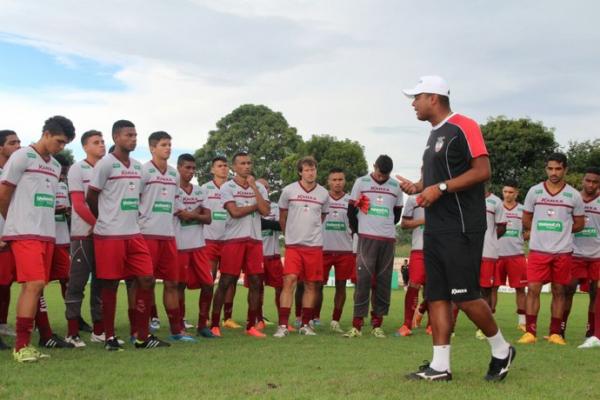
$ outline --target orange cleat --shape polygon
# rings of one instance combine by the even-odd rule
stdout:
[[[422,322],[423,314],[419,312],[418,307],[415,311],[412,322],[412,329],[419,328],[421,327]]]
[[[218,327],[213,327],[210,329],[213,335],[217,337],[222,337],[221,334],[220,328]]]
[[[396,331],[395,336],[401,336],[403,337],[410,336],[412,333],[410,329],[407,325],[403,325]]]
[[[246,335],[251,336],[258,338],[264,338],[267,336],[263,333],[261,332],[254,326],[247,330],[246,331]]]
[[[264,321],[259,321],[255,324],[255,328],[260,331],[264,330],[265,329],[265,325]]]
[[[431,325],[429,325],[427,326],[425,331],[427,335],[431,336],[432,334],[432,329]]]
[[[292,325],[288,325],[287,329],[288,329],[289,332],[296,332],[296,327],[295,329]]]

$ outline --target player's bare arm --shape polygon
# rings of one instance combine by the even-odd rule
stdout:
[[[287,210],[280,209],[280,214],[279,223],[281,227],[281,231],[284,232],[285,232],[286,225],[288,212]]]
[[[86,202],[88,205],[94,217],[98,218],[98,202],[99,192],[90,188],[87,193],[86,198]]]
[[[523,211],[522,219],[522,223],[524,232],[524,236],[525,240],[529,240],[529,235],[531,228],[533,216],[533,214],[526,211]]]
[[[502,237],[505,234],[507,226],[506,224],[496,224],[496,228],[497,236],[498,239]]]
[[[585,216],[573,216],[573,222],[572,233],[576,233],[581,231],[584,229],[585,225]]]
[[[424,218],[417,219],[407,218],[402,218],[401,221],[401,228],[404,229],[415,229],[425,224],[425,222]]]
[[[202,224],[207,225],[211,224],[212,220],[211,210],[207,208],[203,207],[198,207],[193,213],[193,219],[197,221]]]
[[[265,217],[270,214],[270,205],[268,201],[262,197],[261,193],[256,185],[255,178],[252,176],[248,176],[247,181],[249,185],[253,190],[256,196],[257,205],[257,209],[260,214]]]
[[[229,213],[231,217],[237,219],[242,218],[258,210],[258,205],[251,205],[240,207],[236,206],[235,202],[230,202],[225,204],[225,208]]]
[[[0,213],[6,221],[8,209],[15,187],[11,185],[1,184],[0,187]]]
[[[409,194],[414,194],[421,193],[423,190],[423,185],[422,178],[417,182],[413,182],[410,180],[399,175],[395,175],[396,179],[399,181],[401,189],[406,193]]]

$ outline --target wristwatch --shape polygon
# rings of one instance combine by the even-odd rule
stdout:
[[[446,193],[448,188],[446,183],[444,182],[442,182],[438,184],[438,186],[439,190],[443,193]]]

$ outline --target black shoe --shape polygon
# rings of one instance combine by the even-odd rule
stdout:
[[[79,330],[83,332],[91,333],[93,332],[93,328],[80,316],[78,322],[79,326]]]
[[[490,362],[488,371],[485,377],[485,380],[495,382],[502,381],[506,376],[513,361],[516,356],[516,350],[513,346],[509,346],[509,352],[508,356],[504,359],[500,359],[493,357]]]
[[[159,339],[153,335],[149,335],[145,341],[137,340],[136,339],[135,346],[136,348],[143,349],[147,349],[161,347],[171,347],[170,343],[163,341]]]
[[[123,351],[123,348],[119,342],[117,338],[118,337],[113,336],[105,341],[105,345],[104,346],[105,350],[110,351]]]
[[[76,347],[72,344],[67,342],[55,334],[53,334],[48,340],[44,341],[44,340],[40,338],[39,345],[40,347],[51,348],[72,348]]]
[[[424,364],[419,367],[418,371],[414,372],[405,376],[407,379],[414,380],[442,381],[452,381],[452,374],[448,371],[437,371],[431,368],[429,362],[425,360]]]
[[[11,347],[5,344],[3,340],[2,339],[1,337],[0,339],[0,350],[9,350]]]

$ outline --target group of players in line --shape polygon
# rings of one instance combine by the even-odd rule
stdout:
[[[199,187],[191,183],[197,171],[193,155],[179,155],[176,168],[170,167],[171,137],[165,132],[155,132],[148,137],[152,160],[143,165],[129,156],[136,146],[137,133],[134,124],[125,120],[116,121],[111,132],[115,148],[105,155],[104,137],[99,131],[87,131],[80,139],[87,158],[71,166],[57,155],[76,135],[72,122],[58,115],[45,121],[41,140],[22,149],[15,131],[0,131],[0,206],[2,238],[0,245],[0,333],[13,333],[5,323],[12,281],[23,284],[17,305],[16,336],[13,355],[18,362],[31,362],[49,357],[29,344],[35,323],[42,347],[85,347],[79,329],[91,330],[90,341],[104,343],[106,350],[121,351],[124,343],[115,334],[116,295],[120,279],[127,282],[130,339],[136,348],[164,347],[175,341],[196,342],[186,330],[193,327],[185,321],[185,289],[200,289],[197,335],[206,338],[221,337],[221,327],[240,328],[231,318],[236,284],[242,272],[248,290],[247,336],[265,338],[262,310],[265,286],[273,286],[279,318],[274,338],[285,338],[292,330],[312,337],[319,322],[323,284],[328,278],[331,267],[335,268],[335,294],[331,328],[349,338],[362,336],[363,321],[371,309],[372,336],[385,338],[382,323],[389,310],[397,223],[413,231],[409,285],[405,299],[404,323],[395,334],[408,337],[427,308],[426,300],[418,307],[419,288],[425,284],[425,269],[422,252],[424,215],[418,196],[410,196],[404,205],[402,187],[391,175],[393,161],[383,154],[376,161],[372,173],[357,179],[350,194],[344,193],[345,177],[342,169],[331,169],[328,176],[328,191],[317,183],[317,162],[311,157],[303,157],[297,164],[299,180],[283,188],[278,203],[269,201],[269,183],[253,176],[251,155],[240,151],[230,160],[216,156],[211,165],[212,180]],[[524,332],[518,343],[535,343],[540,291],[544,283],[552,282],[552,317],[548,342],[565,345],[564,334],[575,288],[582,283],[590,292],[587,338],[581,348],[600,346],[599,301],[593,299],[600,272],[600,169],[587,169],[580,193],[564,182],[568,160],[561,154],[553,154],[546,163],[547,180],[530,189],[523,205],[517,203],[517,182],[505,182],[503,201],[491,193],[486,196],[487,224],[480,275],[482,293],[494,311],[498,287],[507,281],[516,290],[518,325]],[[49,280],[61,281],[69,331],[64,339],[52,332],[42,291]],[[163,300],[171,333],[165,342],[149,332],[159,327],[154,291],[155,279],[163,280]],[[344,332],[340,326],[347,280],[355,282],[352,328]],[[91,328],[81,319],[81,307],[85,285],[91,275]],[[284,233],[286,254],[283,264],[279,254],[279,234]],[[288,323],[295,291],[297,324]],[[524,241],[529,240],[529,258],[525,261]],[[218,287],[212,290],[218,273]],[[228,181],[230,168],[235,176]]]

